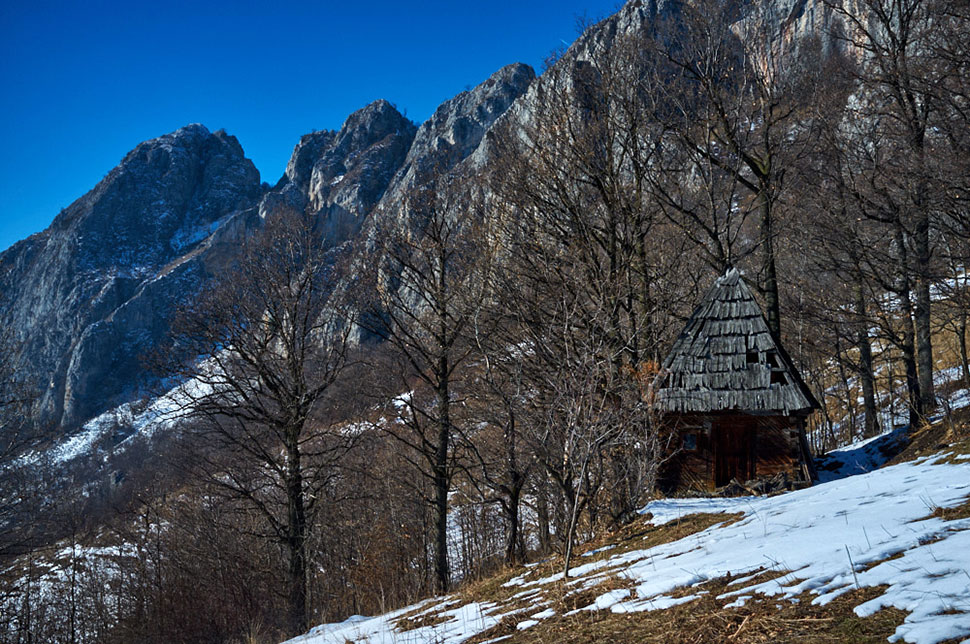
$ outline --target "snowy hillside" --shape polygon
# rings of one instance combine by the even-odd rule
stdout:
[[[515,642],[545,621],[590,611],[626,614],[660,610],[697,600],[709,591],[702,586],[716,579],[731,579],[716,597],[722,608],[741,609],[748,601],[807,602],[821,607],[852,591],[869,590],[868,600],[852,605],[855,615],[864,619],[889,606],[902,610],[906,616],[889,640],[928,644],[970,638],[970,519],[966,510],[970,491],[970,455],[951,450],[930,457],[828,482],[777,497],[667,500],[652,502],[643,509],[647,525],[660,526],[700,512],[724,515],[716,524],[683,538],[644,549],[624,549],[621,544],[606,546],[572,569],[568,581],[539,564],[505,581],[497,597],[470,602],[471,593],[441,597],[379,617],[353,617],[342,623],[318,626],[290,644],[401,643]],[[574,598],[570,610],[560,614],[564,596]]]

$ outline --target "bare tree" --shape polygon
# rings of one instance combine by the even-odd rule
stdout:
[[[289,633],[294,634],[307,630],[307,546],[326,489],[337,481],[339,460],[353,446],[354,434],[338,431],[332,423],[337,404],[329,394],[348,361],[347,338],[352,322],[331,300],[338,269],[310,219],[296,216],[270,220],[243,248],[238,261],[215,280],[197,300],[182,307],[174,320],[168,365],[181,383],[166,396],[176,407],[175,415],[193,424],[191,436],[202,446],[195,451],[194,468],[230,502],[260,517],[259,533],[285,548]]]
[[[939,117],[934,123],[934,131],[942,135],[932,154],[927,159],[932,165],[930,175],[942,180],[943,184],[935,191],[943,214],[942,226],[963,238],[970,238],[970,210],[966,205],[970,196],[970,9],[965,2],[941,2],[934,5],[931,55],[938,75],[935,82],[924,88],[933,93],[939,109]]]
[[[588,306],[576,304],[585,294],[573,284],[552,291],[545,282],[543,296],[528,291],[520,305],[522,340],[518,347],[525,365],[530,391],[527,410],[529,425],[526,440],[565,502],[564,531],[561,536],[565,550],[564,575],[568,576],[577,527],[582,513],[594,503],[604,484],[621,485],[623,481],[610,481],[609,454],[615,448],[625,449],[627,458],[636,458],[638,449],[644,455],[652,476],[641,479],[640,494],[652,490],[667,447],[662,443],[658,426],[652,422],[649,400],[638,372],[628,367],[616,368],[617,357],[610,348],[608,337],[587,334],[588,327],[606,323],[603,318],[590,325]]]
[[[21,365],[19,344],[7,328],[0,332],[0,558],[21,553],[29,546],[30,536],[42,522],[37,515],[44,494],[37,489],[43,478],[39,473],[42,463],[40,459],[19,463],[15,460],[42,443],[43,430],[32,421],[31,406],[36,397],[36,387]]]
[[[30,422],[30,407],[35,397],[34,389],[20,362],[20,349],[12,334],[7,328],[0,331],[0,461],[5,463],[11,458],[17,455],[36,441],[38,437]]]
[[[504,252],[496,271],[495,292],[503,311],[504,346],[523,379],[519,422],[527,428],[522,437],[551,481],[562,510],[558,535],[565,547],[567,573],[577,528],[584,516],[594,519],[596,500],[606,484],[617,496],[617,521],[652,483],[639,475],[653,468],[614,468],[621,458],[638,458],[634,445],[655,445],[656,427],[646,420],[648,406],[636,375],[661,357],[663,347],[677,327],[681,289],[694,287],[690,279],[670,279],[676,269],[685,266],[684,239],[672,233],[649,189],[663,133],[652,120],[652,99],[638,80],[642,65],[639,42],[624,38],[614,45],[617,56],[558,61],[543,76],[528,123],[512,123],[492,136],[501,160],[489,177],[496,197],[490,207],[502,233]],[[662,458],[661,450],[645,449],[646,461],[655,466]],[[544,521],[546,494],[538,494],[540,522]],[[627,485],[627,477],[639,482]]]
[[[446,175],[426,184],[418,184],[407,194],[401,209],[406,218],[374,232],[368,288],[363,294],[361,326],[386,343],[399,388],[396,393],[412,392],[400,399],[407,409],[400,422],[388,428],[393,436],[407,446],[419,461],[414,463],[430,482],[432,492],[429,502],[434,511],[434,551],[435,591],[447,592],[450,580],[447,546],[448,495],[454,470],[455,422],[452,411],[456,374],[474,350],[469,338],[470,323],[487,289],[489,255],[480,243],[488,237],[481,231],[482,220],[470,205],[445,203],[443,196],[447,182],[460,180]]]
[[[463,388],[475,394],[467,396],[468,429],[462,435],[469,461],[464,469],[487,501],[498,503],[506,522],[505,563],[512,566],[525,560],[525,545],[521,517],[522,497],[536,466],[536,455],[529,447],[526,435],[529,418],[527,409],[530,392],[516,326],[508,320],[487,320],[492,315],[501,318],[506,310],[495,300],[476,317],[474,328],[476,370]]]
[[[944,112],[937,88],[946,85],[953,68],[935,57],[939,36],[947,20],[950,3],[937,0],[864,0],[855,3],[827,0],[827,4],[845,25],[846,37],[859,54],[858,79],[866,117],[877,121],[880,127],[882,144],[889,148],[882,165],[890,173],[883,188],[894,192],[900,208],[897,226],[910,256],[913,317],[921,408],[930,409],[935,405],[932,346],[931,284],[934,279],[934,260],[933,229],[938,228],[937,183],[932,173],[932,156],[937,145],[934,127]]]
[[[644,70],[640,82],[654,99],[651,116],[663,129],[663,151],[651,183],[653,193],[673,221],[704,250],[717,273],[756,252],[760,253],[759,289],[764,298],[770,331],[777,336],[781,334],[777,251],[781,210],[794,175],[789,171],[794,159],[805,153],[807,140],[806,106],[810,104],[821,72],[819,43],[807,39],[791,51],[782,51],[780,28],[769,2],[748,3],[742,15],[733,2],[708,1],[680,3],[670,17],[659,19],[643,45]],[[756,219],[757,235],[753,240],[746,228],[749,219]]]

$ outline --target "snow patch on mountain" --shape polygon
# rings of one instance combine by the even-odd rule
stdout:
[[[173,429],[184,418],[191,402],[211,391],[211,385],[195,380],[190,380],[172,388],[164,394],[145,403],[141,402],[125,403],[90,420],[82,426],[81,430],[49,448],[44,455],[56,464],[64,464],[80,457],[90,456],[96,452],[95,448],[113,434],[121,434],[115,448],[122,448],[125,442],[136,436],[151,438],[157,431]],[[21,459],[21,465],[35,462],[43,455],[34,452]]]

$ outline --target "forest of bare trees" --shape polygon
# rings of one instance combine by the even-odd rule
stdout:
[[[967,337],[970,235],[970,8],[941,0],[824,0],[831,31],[793,42],[758,2],[739,23],[730,2],[695,0],[615,38],[606,52],[552,61],[531,95],[527,118],[503,120],[487,135],[492,161],[425,173],[400,206],[403,216],[369,227],[357,246],[329,247],[311,217],[298,213],[269,219],[200,297],[179,310],[167,348],[151,359],[176,387],[167,393],[181,428],[127,453],[129,475],[77,501],[49,508],[57,526],[39,534],[15,529],[17,505],[0,504],[0,559],[7,561],[0,598],[0,642],[269,642],[304,632],[315,623],[384,611],[549,552],[561,552],[568,577],[574,546],[599,531],[624,526],[655,492],[661,469],[677,446],[652,408],[652,385],[667,351],[705,289],[728,268],[739,267],[759,293],[771,332],[783,340],[824,409],[813,418],[810,439],[816,453],[899,425],[920,426],[947,403],[935,375],[944,357],[970,388]],[[29,440],[7,413],[31,401],[30,387],[0,361],[0,409],[5,439]],[[56,494],[38,477],[33,495]]]

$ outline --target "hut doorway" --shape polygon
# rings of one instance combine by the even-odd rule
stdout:
[[[714,483],[717,488],[727,485],[733,479],[744,482],[755,478],[755,452],[754,454],[756,426],[750,419],[733,417],[721,419],[716,424],[712,434],[714,465]]]

